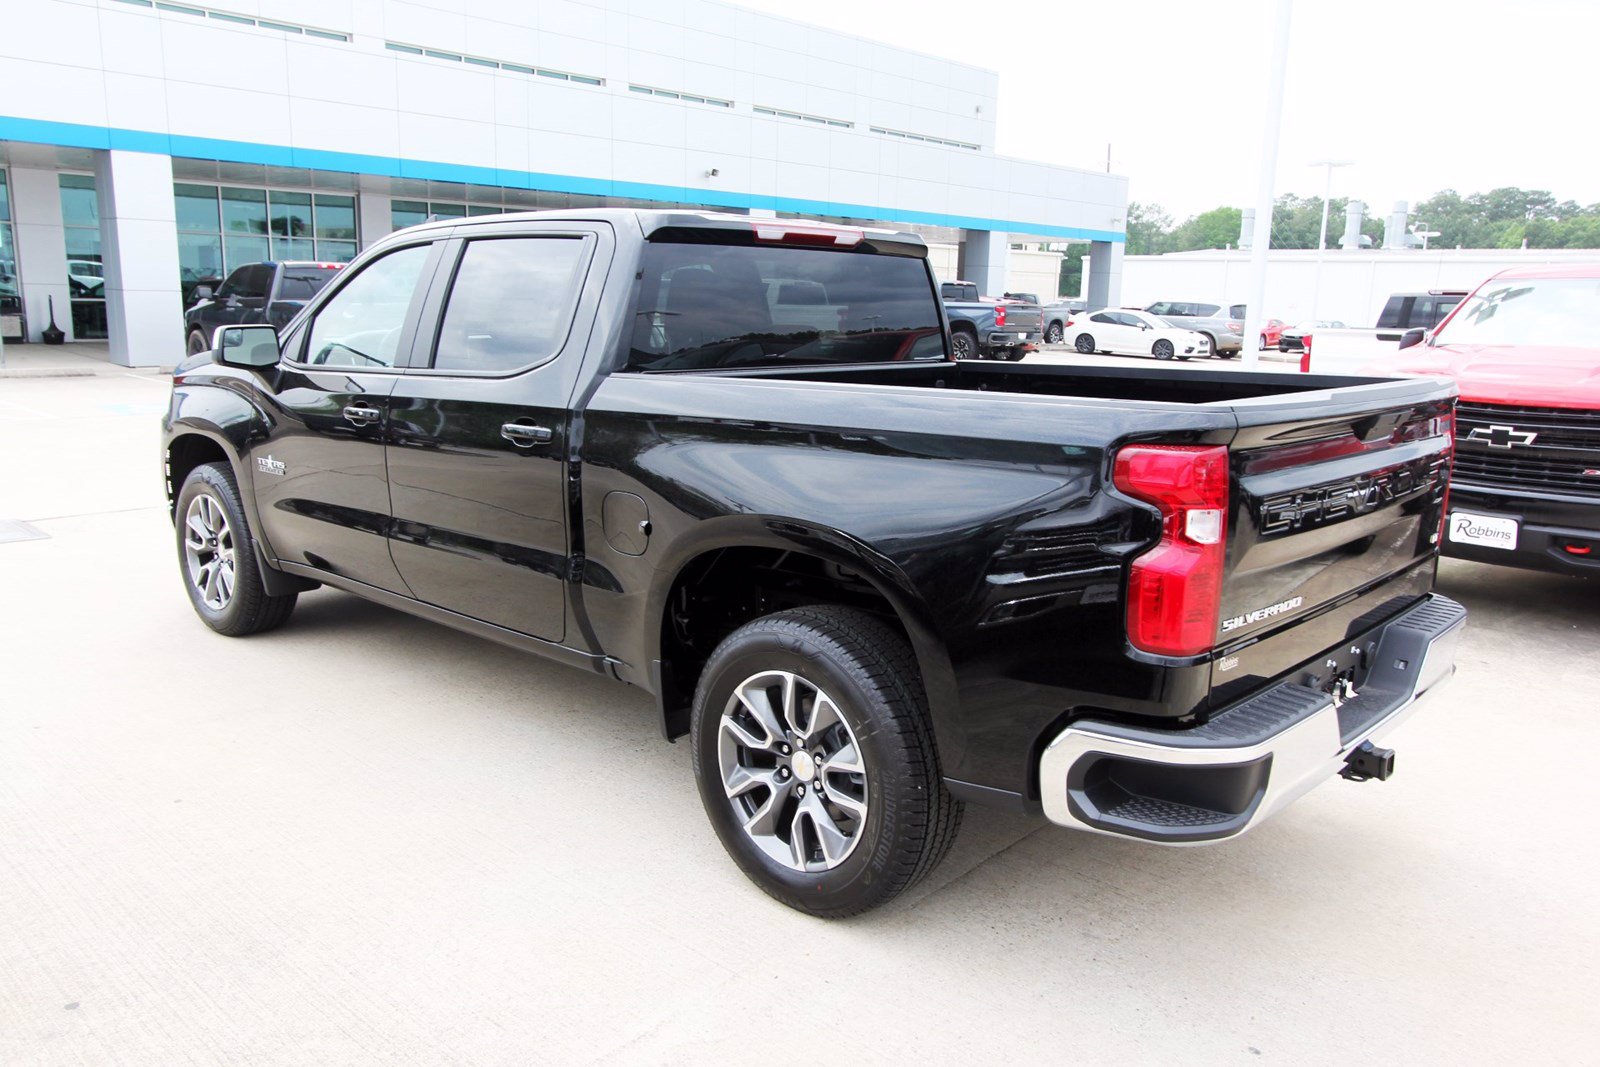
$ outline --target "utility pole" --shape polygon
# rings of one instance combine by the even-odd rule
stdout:
[[[1320,318],[1319,298],[1324,256],[1326,246],[1330,207],[1332,173],[1335,168],[1352,165],[1350,160],[1321,160],[1312,162],[1309,166],[1325,168],[1325,188],[1315,267],[1312,309],[1311,319],[1316,320]]]
[[[1109,142],[1107,147],[1106,168],[1106,173],[1111,173],[1112,165],[1112,146]]]
[[[1254,235],[1252,246],[1250,283],[1244,327],[1243,366],[1254,369],[1259,363],[1258,347],[1247,342],[1260,336],[1265,317],[1263,311],[1275,196],[1274,191],[1292,13],[1292,0],[1277,0],[1272,45],[1269,56]]]

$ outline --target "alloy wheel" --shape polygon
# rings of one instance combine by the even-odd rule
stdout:
[[[207,608],[219,612],[226,609],[232,598],[236,575],[235,547],[231,528],[220,502],[208,493],[202,492],[191,501],[185,517],[184,555],[187,574],[191,585]]]
[[[719,721],[718,758],[725,794],[744,833],[770,859],[794,871],[813,874],[835,869],[851,855],[862,837],[868,811],[867,770],[859,744],[836,703],[824,690],[802,677],[787,671],[766,671],[747,678],[734,689]]]

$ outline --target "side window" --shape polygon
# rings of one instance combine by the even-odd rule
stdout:
[[[1428,322],[1420,324],[1430,329],[1438,325],[1461,301],[1462,297],[1441,297],[1436,300],[1434,312]]]
[[[1397,296],[1391,296],[1380,314],[1377,324],[1377,328],[1399,328],[1404,321],[1404,316],[1408,308],[1409,298]]]
[[[273,268],[265,264],[256,264],[245,268],[240,273],[242,277],[238,294],[242,301],[259,302],[265,299],[272,280]]]
[[[1099,313],[1091,316],[1090,321],[1094,323],[1111,324],[1116,324],[1116,319],[1112,314],[1106,313]]]
[[[392,252],[368,264],[319,309],[311,327],[304,361],[311,365],[363,369],[393,366],[405,321],[429,252],[429,245],[415,245]]]
[[[570,330],[587,259],[587,243],[580,237],[552,237],[481,238],[467,242],[442,317],[433,364],[434,369],[489,373],[510,371],[547,359],[560,351]]]
[[[1234,305],[1229,308],[1228,317],[1232,319],[1242,319],[1246,318],[1246,305]]]
[[[1433,316],[1435,301],[1429,297],[1417,297],[1410,308],[1403,326],[1407,329],[1421,327],[1430,327],[1433,323]]]
[[[1174,305],[1170,302],[1158,302],[1145,309],[1150,313],[1158,315],[1177,314],[1178,312],[1174,310]]]
[[[243,295],[243,290],[246,285],[246,280],[251,268],[247,266],[239,268],[232,272],[217,291],[216,296],[220,299],[225,299],[232,296]]]

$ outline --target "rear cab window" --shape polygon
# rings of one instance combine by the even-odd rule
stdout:
[[[779,247],[650,241],[642,252],[627,370],[658,372],[945,359],[944,316],[924,258],[787,246]]]
[[[279,283],[278,300],[307,301],[313,296],[337,274],[339,268],[328,266],[290,265],[283,268]]]

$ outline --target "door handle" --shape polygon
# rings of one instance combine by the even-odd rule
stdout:
[[[545,427],[520,423],[507,423],[501,427],[501,436],[519,447],[530,448],[537,444],[550,442],[553,438],[553,431]]]
[[[352,404],[343,408],[343,415],[345,419],[358,426],[380,419],[382,415],[381,410],[362,404]]]

